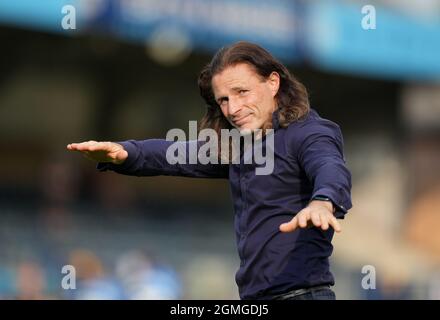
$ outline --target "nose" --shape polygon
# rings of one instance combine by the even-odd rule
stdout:
[[[228,113],[230,117],[233,117],[238,114],[241,108],[241,104],[240,100],[234,97],[229,97],[228,106]]]

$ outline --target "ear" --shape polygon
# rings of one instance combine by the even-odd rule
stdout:
[[[278,92],[280,84],[280,75],[276,72],[274,71],[269,75],[268,80],[267,79],[273,97],[275,97]]]

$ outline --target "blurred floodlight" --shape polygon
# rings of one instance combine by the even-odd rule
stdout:
[[[167,66],[172,66],[177,65],[184,61],[189,55],[192,49],[191,41],[188,33],[174,26],[161,26],[152,32],[147,42],[147,52],[152,59],[161,64]]]

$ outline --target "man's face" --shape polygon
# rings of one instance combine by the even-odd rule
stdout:
[[[242,133],[248,133],[257,129],[266,128],[272,119],[272,114],[276,107],[276,101],[275,97],[278,91],[279,85],[279,77],[278,73],[274,72],[266,79],[262,79],[256,72],[254,68],[244,62],[228,67],[221,72],[215,75],[212,79],[212,86],[215,98],[223,113],[230,123]]]

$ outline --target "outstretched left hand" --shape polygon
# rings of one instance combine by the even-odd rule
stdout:
[[[296,216],[289,222],[281,224],[279,228],[281,232],[292,232],[298,228],[305,228],[314,226],[319,227],[323,230],[327,230],[331,226],[337,232],[341,232],[341,227],[339,223],[333,213],[333,205],[330,201],[312,200],[307,207],[298,212]]]

